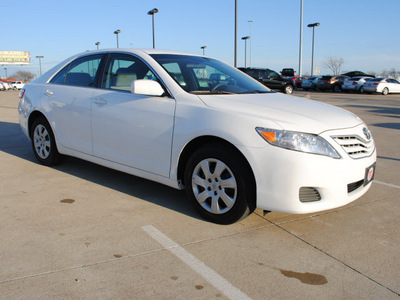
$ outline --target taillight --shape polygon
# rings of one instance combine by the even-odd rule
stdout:
[[[23,98],[26,91],[25,89],[21,89],[20,93],[19,94],[19,99],[22,99]]]
[[[375,86],[380,84],[378,82],[373,84]]]
[[[353,81],[353,85],[356,85],[357,83],[357,81]]]

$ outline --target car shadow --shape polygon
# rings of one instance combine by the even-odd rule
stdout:
[[[88,181],[149,202],[189,216],[204,221],[194,210],[191,205],[184,192],[172,188],[155,182],[111,169],[73,157],[66,157],[62,163],[52,168],[57,170]],[[0,150],[14,156],[39,165],[32,151],[30,142],[24,135],[18,123],[0,122]]]

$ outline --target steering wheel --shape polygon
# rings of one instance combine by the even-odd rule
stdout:
[[[211,89],[211,91],[220,90],[218,88],[222,87],[223,86],[227,87],[228,86],[224,83],[220,83],[216,85]]]

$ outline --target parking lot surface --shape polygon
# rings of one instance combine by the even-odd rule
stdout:
[[[259,210],[241,222],[227,226],[212,224],[200,218],[187,201],[184,193],[162,185],[73,158],[66,158],[62,164],[52,169],[37,163],[28,141],[19,128],[17,111],[18,93],[14,91],[0,92],[0,211],[2,240],[0,250],[0,299],[291,299],[400,299],[400,204],[400,95],[370,95],[295,91],[294,95],[332,104],[354,112],[366,122],[375,140],[378,152],[377,171],[374,184],[365,196],[345,207],[324,212],[304,215],[295,215],[273,212],[265,215]]]

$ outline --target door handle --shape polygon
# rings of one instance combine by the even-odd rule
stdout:
[[[45,92],[45,95],[49,96],[53,95],[53,92],[50,90],[48,88]]]
[[[93,103],[101,105],[106,105],[108,103],[104,98],[100,97],[96,98],[93,100]]]

